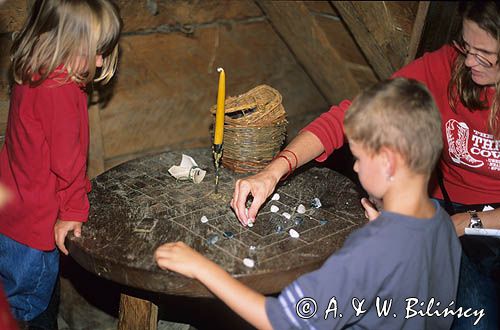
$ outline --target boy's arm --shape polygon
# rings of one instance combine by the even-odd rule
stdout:
[[[155,252],[155,259],[160,268],[174,271],[194,279],[197,279],[241,317],[258,329],[272,329],[272,327],[266,313],[265,306],[265,296],[249,288],[232,277],[224,270],[216,264],[192,249],[181,241],[174,243],[167,243],[159,247]]]

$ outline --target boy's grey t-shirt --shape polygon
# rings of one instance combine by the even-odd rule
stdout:
[[[443,312],[447,306],[451,311],[457,308],[454,303],[456,297],[461,253],[461,247],[449,216],[436,201],[435,206],[437,210],[432,219],[418,219],[389,212],[382,212],[378,218],[352,233],[347,239],[341,249],[330,257],[320,269],[302,276],[283,290],[278,298],[266,297],[266,312],[274,329],[341,329],[345,327],[356,329],[449,329],[453,320],[453,315],[432,317],[424,316],[436,311]]]

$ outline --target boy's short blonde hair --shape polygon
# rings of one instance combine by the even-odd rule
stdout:
[[[385,80],[369,88],[356,97],[345,115],[344,122],[345,133],[348,138],[360,144],[371,152],[377,153],[383,147],[389,148],[399,153],[404,159],[410,170],[422,174],[430,174],[439,158],[443,146],[441,128],[441,117],[433,98],[427,88],[422,84],[414,80],[403,78],[396,78],[391,80]]]

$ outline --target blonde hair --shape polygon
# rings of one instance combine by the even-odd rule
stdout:
[[[461,103],[471,111],[486,110],[490,110],[488,121],[488,127],[489,133],[493,134],[496,139],[500,139],[500,84],[497,80],[495,83],[495,93],[490,107],[488,107],[488,101],[485,96],[485,92],[488,86],[482,86],[478,85],[472,80],[471,71],[465,64],[466,57],[460,53],[454,62],[452,70],[452,77],[448,86],[448,99],[452,110],[456,112],[457,104]],[[479,27],[485,31],[500,44],[500,4],[495,1],[469,1],[460,3],[459,12],[462,18],[462,26],[464,20],[469,20],[476,23]],[[499,59],[493,66],[499,70]],[[500,58],[500,47],[497,53],[497,57]]]
[[[118,56],[118,41],[122,27],[122,23],[116,5],[106,0],[36,0],[23,27],[15,37],[11,50],[12,69],[15,81],[20,84],[39,85],[61,65],[68,74],[68,78],[80,84],[87,84],[93,80],[107,83],[112,77],[116,69]],[[96,55],[103,55],[103,65],[97,77],[94,79],[96,71]]]
[[[376,153],[383,147],[387,147],[397,152],[402,156],[410,170],[422,174],[431,174],[443,148],[440,113],[430,93],[424,85],[414,80],[403,78],[396,78],[383,81],[366,90],[356,97],[344,116],[344,123],[345,133],[348,138],[360,144],[371,153]]]

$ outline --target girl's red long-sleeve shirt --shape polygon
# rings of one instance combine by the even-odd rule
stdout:
[[[471,111],[459,103],[455,113],[449,106],[447,88],[450,80],[453,63],[457,55],[456,51],[451,47],[446,45],[434,52],[428,53],[396,72],[393,76],[410,78],[415,79],[425,84],[433,96],[441,114],[442,122],[442,133],[444,145],[442,156],[439,165],[443,173],[443,182],[452,202],[466,204],[500,203],[500,140],[495,140],[493,135],[489,133],[487,122],[490,111]],[[344,133],[343,120],[345,112],[352,102],[346,100],[333,107],[303,129],[317,135],[326,151],[316,159],[323,162],[333,151],[344,143]],[[444,199],[438,184],[433,181],[431,194],[434,198]],[[494,88],[490,87],[485,93],[490,106],[494,95]]]
[[[0,233],[30,247],[41,250],[51,250],[55,248],[54,227],[56,220],[75,221],[86,222],[88,215],[89,205],[87,194],[90,189],[90,183],[86,175],[86,166],[89,141],[89,131],[86,93],[74,82],[61,82],[63,75],[54,75],[43,82],[40,86],[34,87],[16,84],[12,91],[4,146],[0,154],[0,181],[12,192],[13,198],[0,212]]]
[[[15,321],[11,311],[10,306],[4,292],[2,285],[0,283],[0,329],[5,330],[18,330],[17,322]]]

